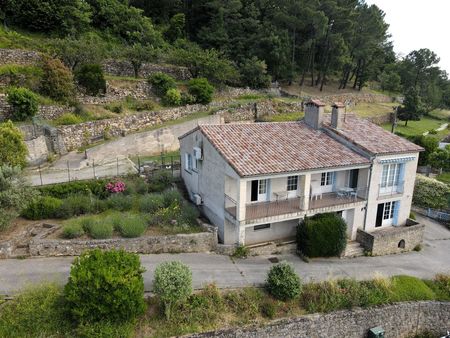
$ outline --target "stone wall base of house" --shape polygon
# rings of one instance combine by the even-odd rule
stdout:
[[[370,233],[360,229],[358,229],[356,239],[366,251],[370,252],[374,256],[393,254],[411,251],[418,248],[421,244],[423,240],[424,230],[424,225],[408,219],[406,226],[391,227],[374,231]]]
[[[380,327],[385,330],[385,337],[405,338],[426,331],[438,336],[443,336],[450,325],[450,302],[442,302],[425,301],[421,302],[407,302],[364,309],[360,308],[338,311],[326,314],[315,314],[273,321],[267,325],[259,327],[255,326],[249,327],[229,329],[186,336],[191,338],[210,337],[230,338],[234,337],[251,338],[258,337],[262,338],[269,337],[292,337],[301,338],[318,337],[339,338],[343,337],[350,338],[364,338],[368,336],[368,332],[371,328]]]

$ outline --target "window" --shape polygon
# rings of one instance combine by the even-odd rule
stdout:
[[[287,191],[296,191],[298,187],[298,176],[289,176],[287,180]]]
[[[395,201],[391,202],[388,202],[384,204],[384,208],[383,219],[384,220],[392,219],[394,214],[395,206]]]
[[[383,168],[381,180],[381,187],[385,188],[386,187],[391,187],[396,186],[399,184],[401,164],[387,164],[383,166]]]
[[[330,185],[332,184],[333,180],[334,173],[332,172],[321,173],[321,186],[325,186]]]
[[[264,224],[260,225],[254,226],[254,231],[262,230],[266,229],[270,229],[270,224]]]
[[[259,183],[258,192],[261,196],[262,195],[267,193],[267,180],[259,180]]]
[[[185,156],[185,170],[190,171],[193,169],[193,162],[192,155],[188,153],[186,153]]]

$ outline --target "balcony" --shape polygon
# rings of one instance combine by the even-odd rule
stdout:
[[[396,185],[388,186],[385,184],[379,184],[378,191],[378,199],[388,198],[398,196],[403,194],[404,190],[404,181],[399,181]]]
[[[293,217],[300,216],[301,213],[306,213],[307,210],[303,209],[304,201],[304,196],[298,196],[293,198],[289,198],[279,199],[272,201],[251,203],[247,203],[244,223],[249,224],[253,221],[280,216]],[[338,188],[335,192],[316,194],[309,198],[309,206],[308,210],[314,210],[332,208],[349,204],[361,202],[367,200],[367,189],[362,189]],[[225,194],[225,212],[236,221],[237,213],[237,202],[232,198]],[[324,209],[324,212],[329,211]]]

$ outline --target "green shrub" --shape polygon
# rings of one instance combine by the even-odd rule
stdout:
[[[60,287],[53,285],[42,285],[24,291],[18,295],[12,300],[2,305],[0,313],[0,337],[56,337],[63,336],[62,333],[70,330],[70,323],[66,321],[62,309],[64,300],[62,296]]]
[[[139,209],[141,212],[148,213],[153,213],[164,206],[164,199],[163,195],[157,194],[148,194],[141,197],[139,203]]]
[[[164,305],[165,314],[167,319],[170,319],[174,306],[183,302],[192,294],[192,274],[189,267],[180,262],[172,261],[174,262],[165,262],[158,265],[155,271],[153,286],[153,290],[160,300]]]
[[[83,122],[83,119],[76,115],[72,113],[64,113],[52,122],[56,125],[73,125],[78,124]]]
[[[116,114],[120,114],[123,113],[123,106],[120,102],[118,103],[112,103],[104,106],[104,108]]]
[[[147,224],[147,220],[140,215],[132,214],[123,215],[119,218],[115,218],[113,223],[114,229],[120,233],[123,237],[127,238],[131,238],[140,237],[146,230],[148,226]]]
[[[260,307],[261,313],[263,316],[269,319],[273,319],[275,316],[277,312],[277,306],[276,302],[269,298],[267,298],[261,305]]]
[[[38,91],[43,73],[41,68],[37,66],[20,65],[10,64],[6,64],[1,66],[0,67],[0,78],[2,82],[6,83],[10,86],[17,87],[24,87],[34,91]]]
[[[71,195],[80,194],[88,195],[92,193],[95,196],[101,199],[103,199],[109,196],[109,193],[105,190],[105,185],[110,181],[105,179],[99,179],[101,180],[76,181],[51,185],[38,188],[42,195],[50,196],[61,199],[67,198]]]
[[[52,218],[58,217],[60,208],[63,202],[59,199],[53,197],[47,196],[42,196],[31,202],[27,207],[22,213],[22,216],[28,219],[35,220],[47,219]]]
[[[144,100],[140,101],[137,101],[132,104],[130,108],[137,111],[151,111],[155,109],[156,105],[154,101],[150,100]]]
[[[169,75],[160,72],[156,72],[149,77],[148,81],[152,86],[153,90],[158,96],[162,96],[166,94],[167,93],[169,89],[173,89],[176,88],[176,82],[174,78]]]
[[[97,239],[107,239],[112,237],[113,231],[113,225],[110,223],[95,219],[86,219],[84,224],[83,227],[85,230],[92,238]]]
[[[117,193],[110,196],[107,200],[107,204],[110,209],[120,211],[128,211],[132,209],[133,207],[133,197],[129,195],[125,195],[121,193]]]
[[[150,192],[161,192],[165,190],[170,187],[173,181],[173,178],[171,173],[167,171],[159,171],[153,175],[149,180],[148,184],[148,188]]]
[[[178,106],[182,104],[182,97],[181,93],[178,89],[174,88],[170,88],[165,94],[163,98],[163,103],[168,106]]]
[[[28,89],[24,88],[12,88],[7,91],[7,102],[11,105],[12,109],[12,119],[16,121],[24,121],[31,118],[37,114],[38,110],[38,96]]]
[[[309,257],[321,257],[340,256],[346,248],[347,238],[346,234],[347,226],[344,220],[334,213],[327,213],[323,214],[318,214],[308,218],[306,218],[300,222],[297,231],[297,235],[298,249],[305,255]]]
[[[434,282],[443,293],[446,294],[447,297],[450,298],[450,275],[441,274],[437,274],[435,277]]]
[[[84,230],[82,224],[76,220],[77,221],[71,222],[63,226],[62,231],[62,237],[67,239],[71,239],[80,237],[84,234]]]
[[[394,302],[405,301],[428,300],[432,300],[436,298],[436,296],[432,290],[421,280],[417,278],[409,276],[402,276],[398,276],[392,277],[392,283],[391,292],[392,290],[391,300]]]
[[[266,281],[266,288],[271,295],[278,299],[283,301],[292,299],[297,298],[301,291],[301,284],[299,276],[296,273],[291,265],[285,262],[279,264],[272,266],[268,274]]]
[[[198,209],[192,205],[190,204],[186,204],[186,203],[182,205],[181,210],[180,216],[177,220],[180,225],[185,227],[198,226],[197,218],[198,219],[200,215],[200,214]]]
[[[58,211],[58,217],[63,218],[70,218],[70,217],[82,215],[90,213],[92,210],[92,199],[90,196],[79,194],[71,195],[64,199]]]
[[[178,190],[170,190],[166,191],[162,194],[164,207],[168,207],[174,205],[180,205],[182,202],[182,197]]]
[[[207,79],[203,78],[197,78],[189,80],[188,89],[190,95],[194,97],[196,103],[207,104],[211,102],[213,97],[214,91],[214,86],[210,85]]]
[[[54,99],[58,101],[64,102],[68,102],[73,98],[74,94],[74,86],[73,77],[71,71],[58,59],[52,59],[47,57],[43,59],[42,70],[43,68],[43,76],[41,86],[41,92],[45,95]]]
[[[75,78],[78,83],[79,84],[86,89],[86,94],[95,96],[101,93],[106,93],[106,83],[102,67],[98,64],[85,64],[78,69],[75,74]]]
[[[430,208],[439,209],[447,207],[448,203],[448,195],[450,192],[450,186],[435,179],[423,176],[424,175],[417,175],[416,178],[414,191],[413,198],[413,204],[420,207],[425,208]]]
[[[247,258],[250,252],[249,248],[243,245],[240,245],[236,247],[232,255],[232,257],[237,258]]]
[[[144,313],[145,309],[143,272],[138,255],[116,250],[104,251],[97,249],[86,252],[74,260],[71,270],[69,280],[64,289],[64,294],[68,310],[74,320],[81,323],[86,322],[108,322],[119,323],[129,321]]]
[[[24,137],[20,129],[15,126],[10,120],[0,124],[0,166],[5,166],[18,167],[23,168],[26,164],[26,156],[28,153],[28,149],[24,141]]]

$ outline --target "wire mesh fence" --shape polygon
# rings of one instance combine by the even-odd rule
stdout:
[[[33,186],[44,185],[94,179],[132,175],[145,175],[151,177],[156,173],[160,171],[164,171],[171,173],[172,177],[176,178],[180,176],[181,163],[179,155],[173,155],[161,154],[157,156],[144,156],[138,155],[105,159],[98,161],[94,159],[85,159],[81,161],[67,161],[64,163],[60,163],[56,166],[45,168],[40,166],[32,170],[28,170],[27,178]]]

